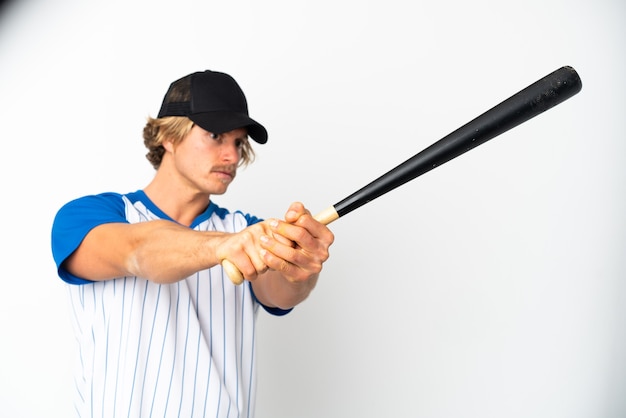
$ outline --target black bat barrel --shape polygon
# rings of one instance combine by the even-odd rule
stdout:
[[[577,73],[572,67],[564,66],[525,88],[412,157],[333,206],[340,217],[417,177],[445,163],[559,104],[578,93],[582,87],[582,83]]]

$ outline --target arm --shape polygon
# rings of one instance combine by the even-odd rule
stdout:
[[[105,280],[124,276],[140,276],[159,283],[171,283],[183,279],[196,272],[216,265],[226,258],[233,261],[248,280],[252,281],[256,297],[268,307],[291,307],[304,300],[315,285],[322,263],[328,258],[328,249],[334,237],[326,227],[314,220],[301,204],[294,204],[286,214],[286,222],[271,220],[258,223],[235,234],[218,232],[199,232],[166,220],[158,220],[130,224],[111,220],[90,229],[75,250],[64,260],[63,266],[68,272],[80,278],[95,281]]]
[[[243,269],[252,277],[267,270],[259,252],[259,237],[270,233],[269,226],[263,222],[249,227],[236,234],[217,232],[199,232],[166,220],[156,220],[132,224],[122,223],[106,223],[95,227],[87,234],[77,249],[65,260],[64,267],[71,273],[79,277],[95,281],[105,280],[125,276],[136,276],[143,277],[158,283],[172,283],[183,279],[196,272],[216,265],[227,256],[241,260]]]

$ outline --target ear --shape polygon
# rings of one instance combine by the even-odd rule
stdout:
[[[164,138],[162,142],[162,145],[166,152],[173,153],[176,147],[175,145],[170,138]]]

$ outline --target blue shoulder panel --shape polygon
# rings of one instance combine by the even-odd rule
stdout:
[[[120,222],[127,223],[124,205],[120,194],[114,193],[104,193],[102,194],[82,197],[65,204],[57,213],[53,222],[51,238],[52,254],[56,264],[59,276],[65,281],[71,284],[79,284],[90,283],[90,281],[72,275],[63,268],[63,262],[74,252],[91,229],[102,224]]]

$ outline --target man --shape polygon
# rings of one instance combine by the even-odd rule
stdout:
[[[233,78],[221,72],[206,71],[193,73],[170,84],[157,118],[149,118],[144,130],[144,142],[149,151],[146,157],[157,170],[152,181],[142,190],[126,194],[107,193],[79,198],[63,206],[57,213],[52,230],[52,250],[59,276],[68,284],[74,328],[79,346],[76,380],[76,414],[83,417],[141,416],[170,417],[253,417],[256,385],[255,320],[259,306],[274,315],[284,315],[307,297],[315,285],[334,238],[330,229],[316,221],[301,203],[292,203],[283,219],[260,220],[251,215],[219,208],[210,198],[226,192],[240,166],[251,162],[254,155],[247,136],[261,144],[267,141],[267,130],[249,116],[245,95]],[[239,286],[232,284],[220,265],[227,259],[241,271],[247,281]]]

